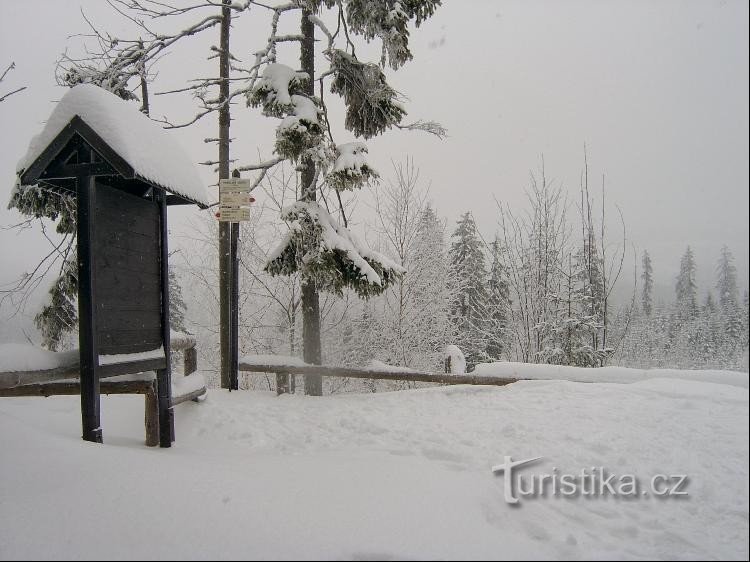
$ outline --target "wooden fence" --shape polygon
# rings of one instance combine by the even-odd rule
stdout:
[[[335,377],[398,381],[424,382],[454,385],[466,384],[471,385],[483,385],[502,386],[521,380],[514,378],[504,378],[466,374],[459,375],[407,370],[390,370],[384,369],[324,366],[301,364],[279,364],[252,360],[252,357],[240,359],[239,370],[253,374],[276,373],[276,380],[277,394],[293,392],[293,387],[291,375],[317,375],[325,377]]]
[[[100,383],[100,394],[144,394],[146,445],[151,447],[159,445],[159,430],[158,399],[156,377],[153,372],[142,372],[133,374],[133,364],[125,362],[104,367]],[[18,397],[27,396],[46,397],[60,395],[80,395],[79,371],[77,363],[53,369],[40,371],[28,371],[0,372],[0,397]],[[197,354],[195,338],[183,335],[172,338],[170,347],[173,352],[183,351],[183,376],[189,377],[197,372]],[[196,400],[206,393],[205,385],[201,388],[192,388],[186,393],[173,393],[172,406],[191,400]],[[139,368],[143,369],[144,362],[138,362]]]

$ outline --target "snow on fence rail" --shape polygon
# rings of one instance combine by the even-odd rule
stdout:
[[[289,392],[290,386],[289,375],[315,375],[335,377],[448,384],[490,385],[501,386],[523,380],[562,380],[587,383],[630,383],[651,379],[667,378],[724,384],[748,389],[748,373],[729,371],[703,370],[652,369],[646,370],[617,367],[586,368],[554,365],[501,362],[480,364],[469,374],[448,374],[419,371],[375,362],[364,368],[310,365],[295,357],[264,355],[251,355],[240,359],[239,370],[255,374],[273,373],[277,375],[277,394]]]
[[[609,366],[593,368],[586,368],[569,366],[510,362],[494,362],[477,365],[472,373],[483,376],[496,377],[501,379],[512,378],[529,380],[566,380],[574,382],[590,382],[629,383],[658,378],[678,379],[723,384],[744,388],[748,388],[749,377],[748,373],[732,371],[716,370],[654,369],[638,369],[615,366]]]
[[[240,371],[258,374],[265,373],[275,373],[277,377],[277,394],[289,392],[289,375],[318,375],[328,377],[354,378],[399,381],[426,382],[445,384],[462,384],[503,386],[517,381],[517,378],[506,378],[468,374],[461,375],[437,373],[413,370],[406,370],[400,367],[393,367],[383,364],[365,368],[311,365],[302,362],[299,358],[280,356],[247,356],[240,359],[239,366]]]

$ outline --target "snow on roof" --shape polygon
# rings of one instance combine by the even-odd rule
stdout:
[[[200,204],[210,205],[209,195],[194,164],[176,139],[155,122],[139,111],[136,106],[97,86],[89,84],[80,84],[68,90],[52,112],[42,132],[32,139],[26,154],[17,165],[18,176],[34,162],[75,116],[79,117],[131,166],[138,177]]]

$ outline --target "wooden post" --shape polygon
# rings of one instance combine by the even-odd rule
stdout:
[[[79,297],[78,307],[79,323],[80,377],[82,426],[82,438],[87,441],[102,443],[102,431],[100,425],[100,393],[98,371],[99,362],[96,323],[95,272],[94,262],[96,258],[93,251],[94,231],[94,218],[96,207],[95,177],[90,175],[77,176],[77,209],[76,214]],[[79,152],[79,163],[92,163],[92,149],[84,145]]]
[[[184,376],[187,376],[197,371],[197,350],[195,346],[187,348],[183,351],[184,355]]]
[[[160,209],[160,247],[161,253],[160,257],[161,289],[161,317],[162,339],[166,362],[165,368],[157,371],[157,386],[159,409],[159,445],[164,448],[170,447],[174,439],[174,422],[171,392],[170,330],[169,311],[168,236],[167,213],[167,200],[165,191],[155,189],[155,197]]]
[[[238,390],[239,386],[238,380],[239,354],[238,328],[239,312],[239,258],[238,254],[239,234],[239,223],[231,223],[230,253],[231,259],[231,266],[230,317],[231,331],[230,348],[231,352],[230,359],[230,390]],[[240,178],[240,172],[235,169],[232,174],[233,178]]]
[[[283,394],[290,392],[290,375],[287,373],[276,373],[276,390],[277,396]]]
[[[146,393],[144,398],[145,402],[145,418],[146,446],[151,447],[157,446],[160,442],[159,419],[159,403],[156,388],[151,391]]]
[[[232,389],[231,370],[231,314],[230,310],[231,274],[231,258],[230,254],[231,236],[230,223],[221,221],[219,225],[219,275],[220,327],[220,366],[221,388]],[[229,61],[229,46],[231,15],[231,0],[222,0],[219,53],[219,93],[220,105],[218,113],[219,127],[219,179],[229,179],[230,133],[229,77],[230,66]]]

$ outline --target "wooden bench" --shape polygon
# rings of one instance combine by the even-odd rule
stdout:
[[[149,366],[149,361],[127,362],[101,366],[100,394],[144,394],[144,418],[146,437],[145,444],[150,447],[159,445],[159,430],[158,397],[156,375],[155,371],[145,371]],[[0,372],[0,397],[24,397],[37,396],[80,395],[80,382],[77,362],[47,370]],[[197,359],[196,340],[191,336],[173,333],[170,344],[173,352],[183,351],[183,377],[173,378],[172,406],[191,400],[196,401],[206,393],[205,381],[197,371]],[[162,368],[164,360],[154,360],[153,369]],[[132,373],[136,366],[142,372]]]

